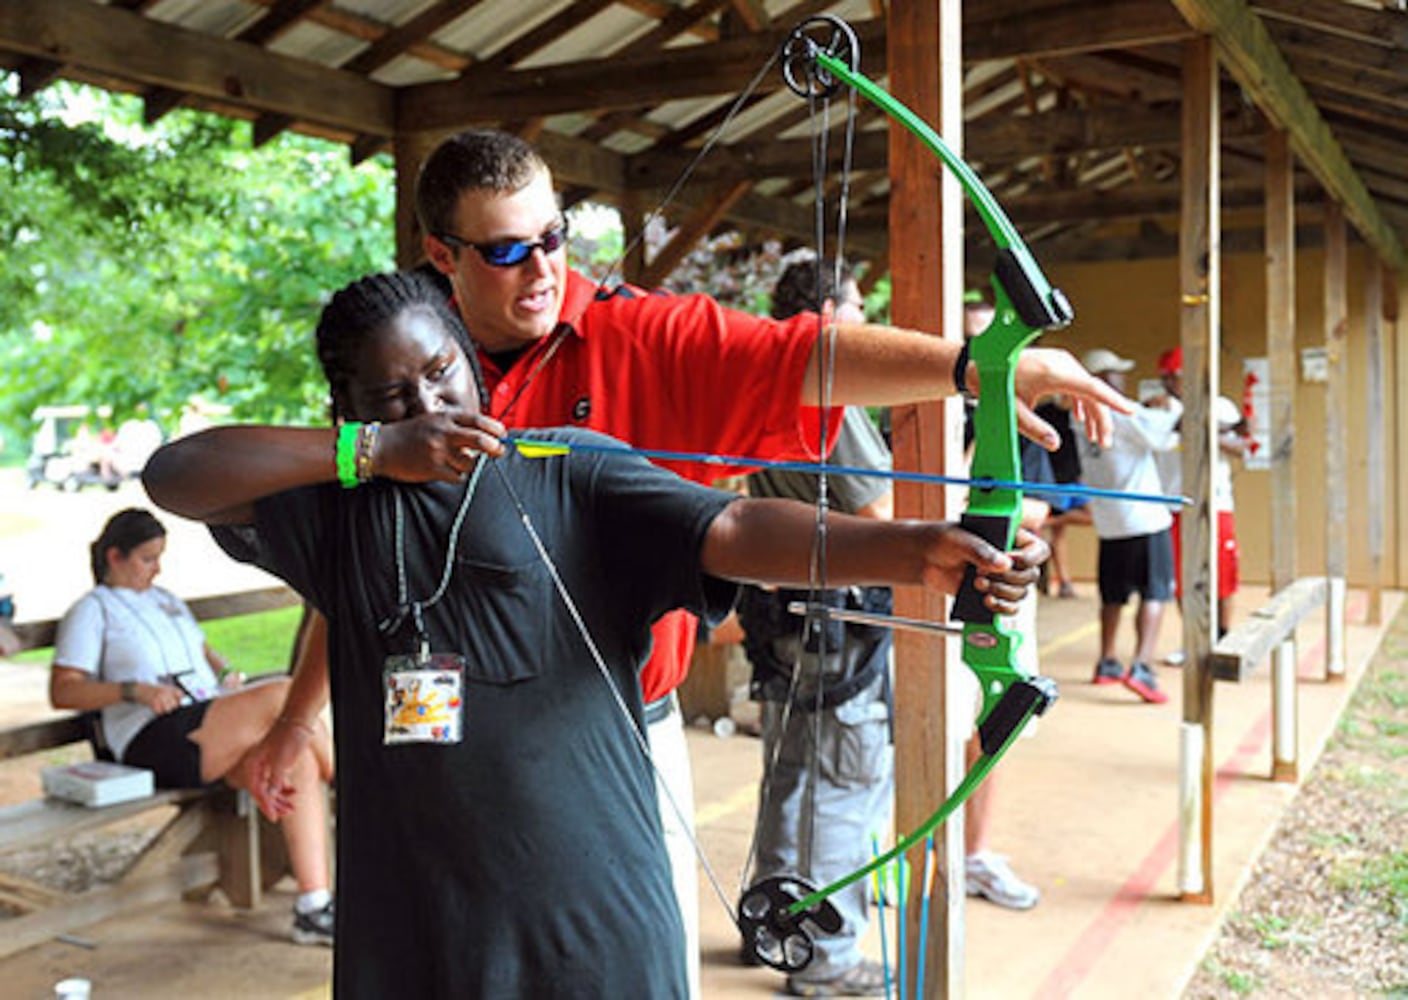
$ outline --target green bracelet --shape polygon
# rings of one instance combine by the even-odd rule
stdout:
[[[350,489],[359,485],[356,464],[357,442],[362,424],[358,422],[346,422],[338,426],[338,431],[335,456],[337,477],[343,487]]]

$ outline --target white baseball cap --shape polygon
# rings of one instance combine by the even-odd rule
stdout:
[[[1112,351],[1104,348],[1098,348],[1086,352],[1081,360],[1085,368],[1092,374],[1099,374],[1107,372],[1127,372],[1135,367],[1135,362],[1121,357]]]

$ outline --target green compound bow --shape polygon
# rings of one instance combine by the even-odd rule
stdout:
[[[960,524],[1007,552],[1011,549],[1019,523],[1023,500],[1014,375],[1017,355],[1043,331],[1067,326],[1074,314],[1064,294],[1052,287],[1000,205],[970,167],[950,149],[927,123],[859,71],[859,44],[850,26],[838,18],[826,14],[803,22],[788,38],[781,55],[786,84],[801,97],[827,97],[843,86],[849,86],[911,132],[956,175],[998,248],[991,282],[995,298],[995,317],[990,327],[971,341],[971,357],[976,365],[982,390],[974,415],[973,478],[994,483],[974,486]],[[962,659],[978,678],[983,701],[977,718],[982,754],[956,790],[920,827],[866,865],[818,889],[793,876],[771,877],[754,884],[742,895],[736,916],[745,941],[761,961],[786,973],[805,968],[815,951],[810,926],[832,935],[841,929],[842,918],[828,897],[862,879],[919,844],[961,806],[986,777],[1032,717],[1043,713],[1057,697],[1054,681],[1026,674],[1015,657],[1021,639],[988,609],[974,585],[975,569],[969,566],[951,616],[963,624]]]

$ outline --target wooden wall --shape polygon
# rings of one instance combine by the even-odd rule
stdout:
[[[1170,260],[1053,266],[1050,274],[1075,305],[1076,321],[1068,331],[1045,338],[1044,343],[1066,347],[1079,355],[1092,347],[1108,347],[1138,362],[1129,379],[1132,394],[1140,379],[1157,377],[1156,363],[1159,353],[1178,342],[1177,261]],[[1369,421],[1365,319],[1366,247],[1353,243],[1349,260],[1349,488],[1349,580],[1352,587],[1370,583],[1366,496],[1369,482],[1366,431]],[[1400,340],[1408,334],[1407,321],[1385,321],[1383,332],[1386,365],[1384,431],[1387,446],[1383,584],[1392,587],[1408,586],[1408,530],[1403,523],[1408,475],[1407,409],[1408,365]],[[1297,569],[1300,575],[1324,572],[1324,384],[1299,380],[1296,386],[1296,481],[1298,489]],[[1265,357],[1265,263],[1260,254],[1225,255],[1222,278],[1223,310],[1222,393],[1240,402],[1243,357]],[[1233,464],[1243,580],[1253,583],[1269,583],[1271,544],[1268,522],[1270,472],[1244,470]],[[1323,345],[1324,255],[1320,250],[1301,250],[1297,256],[1297,350]],[[1095,579],[1094,531],[1078,527],[1069,533],[1077,579]]]

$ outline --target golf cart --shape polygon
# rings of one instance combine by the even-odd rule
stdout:
[[[100,485],[115,491],[122,481],[102,458],[105,444],[89,425],[89,418],[94,415],[92,408],[83,405],[39,406],[32,415],[39,425],[33,437],[27,468],[28,486],[33,489],[44,483],[52,484],[67,492],[73,492],[89,485]],[[101,419],[111,412],[104,406],[95,414]]]

